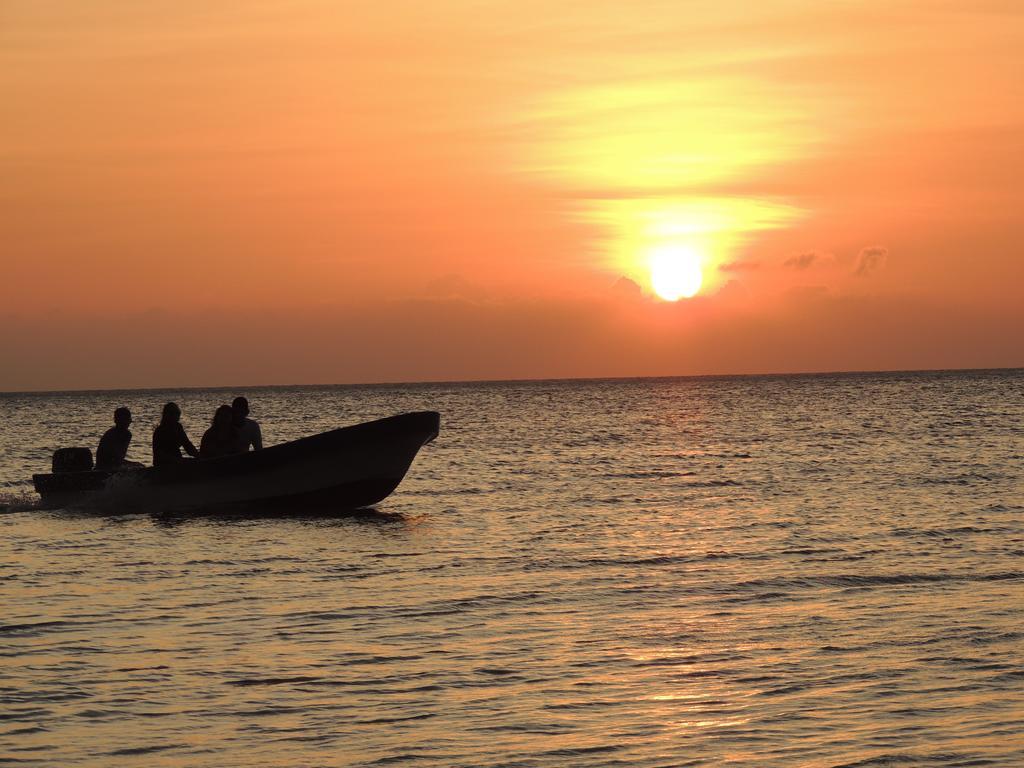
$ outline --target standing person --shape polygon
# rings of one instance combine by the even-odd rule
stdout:
[[[99,471],[114,471],[126,467],[142,467],[140,463],[127,461],[126,456],[132,437],[132,433],[128,428],[132,422],[132,416],[130,410],[126,407],[118,407],[114,413],[114,426],[107,430],[101,438],[96,453],[96,461],[95,468]]]
[[[247,452],[251,447],[255,450],[262,450],[262,437],[259,423],[252,419],[248,418],[250,412],[248,400],[244,397],[240,396],[234,399],[231,407],[234,425],[238,432],[238,451]]]
[[[200,445],[200,458],[206,459],[219,457],[238,452],[239,448],[239,439],[238,430],[234,424],[232,406],[222,405],[217,408],[210,428],[203,435]]]
[[[163,408],[160,424],[154,430],[152,443],[153,451],[153,465],[157,466],[175,463],[183,460],[181,453],[182,447],[191,457],[198,457],[199,452],[189,439],[180,421],[181,411],[175,402],[168,402]]]

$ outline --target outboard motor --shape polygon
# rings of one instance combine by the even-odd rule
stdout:
[[[70,448],[60,448],[55,451],[52,458],[52,470],[53,474],[73,472],[84,472],[93,470],[93,457],[90,449],[82,447],[74,447]]]

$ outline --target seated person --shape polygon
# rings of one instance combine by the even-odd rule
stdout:
[[[115,471],[119,469],[130,467],[143,467],[141,463],[127,461],[126,456],[132,437],[132,433],[128,428],[132,421],[131,411],[126,407],[118,407],[114,413],[114,426],[106,431],[102,437],[97,448],[95,469],[99,471]]]
[[[238,452],[239,440],[238,432],[233,422],[232,407],[227,405],[222,405],[217,408],[211,426],[203,435],[200,447],[200,458],[206,459],[219,457]]]
[[[234,399],[231,408],[233,416],[234,425],[238,433],[238,451],[246,452],[251,448],[255,450],[262,450],[262,437],[259,423],[252,419],[247,418],[250,412],[249,404],[246,398],[239,396]]]
[[[152,441],[154,466],[160,466],[175,463],[183,460],[181,453],[182,447],[191,457],[198,457],[199,453],[188,437],[180,422],[181,410],[174,402],[168,402],[163,409],[160,423],[154,431]]]

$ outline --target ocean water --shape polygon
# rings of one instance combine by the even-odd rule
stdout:
[[[0,723],[0,764],[40,766],[1024,766],[1024,371],[996,371],[395,386],[250,389],[247,393],[269,443],[398,412],[433,408],[443,414],[441,437],[422,451],[402,486],[374,512],[331,516],[284,508],[280,519],[239,515],[190,520],[32,508],[28,476],[46,468],[54,446],[95,443],[117,405],[128,404],[135,414],[133,459],[146,459],[149,434],[163,400],[176,399],[195,440],[215,407],[237,391],[196,391],[0,395]]]

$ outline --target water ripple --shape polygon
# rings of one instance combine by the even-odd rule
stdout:
[[[441,437],[418,458],[405,484],[373,514],[321,516],[296,508],[279,517],[234,515],[200,520],[139,514],[96,516],[39,508],[24,491],[51,444],[91,444],[100,415],[123,403],[136,412],[140,445],[161,401],[179,401],[192,432],[229,393],[217,390],[0,396],[0,445],[36,446],[0,456],[0,764],[42,766],[160,765],[473,766],[749,766],[753,767],[1024,766],[1024,452],[1024,376],[1019,372],[912,374],[270,389],[247,392],[269,441],[407,410],[436,409],[445,414]]]

